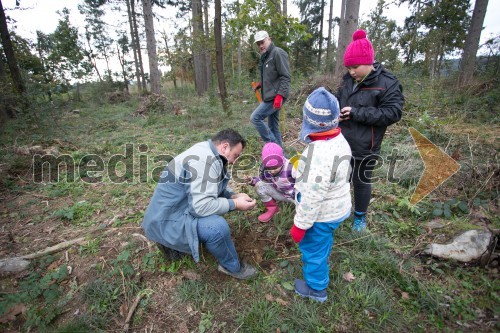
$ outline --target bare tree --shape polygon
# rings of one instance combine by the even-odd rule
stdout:
[[[206,79],[208,83],[209,87],[211,85],[212,77],[212,61],[210,49],[209,44],[210,39],[209,18],[208,14],[209,4],[209,0],[203,0],[203,7],[204,19],[205,29],[204,34],[205,32],[205,37],[204,41],[205,45],[204,49],[205,55],[207,78]]]
[[[137,17],[135,9],[135,0],[130,0],[133,27],[134,39],[135,40],[138,59],[141,78],[142,90],[143,94],[147,94],[147,87],[143,63],[142,58],[141,46],[139,34],[138,30]]]
[[[221,0],[215,0],[215,7],[214,30],[215,39],[216,55],[216,68],[219,88],[222,105],[225,113],[230,115],[230,111],[229,104],[227,98],[227,94],[224,74],[223,61],[222,35],[221,10]]]
[[[193,35],[192,42],[193,62],[195,78],[195,88],[199,96],[203,95],[208,89],[208,85],[205,54],[203,49],[205,36],[203,30],[203,17],[201,0],[192,0],[192,31]]]
[[[319,25],[319,40],[318,38],[319,46],[317,62],[317,68],[320,69],[321,65],[322,46],[323,44],[323,30],[324,12],[324,8],[325,4],[324,0],[321,0],[321,14],[320,12],[321,19]]]
[[[330,0],[329,12],[328,27],[327,47],[326,52],[326,68],[327,72],[331,71],[333,67],[331,56],[332,56],[332,41],[333,21],[333,0]]]
[[[23,80],[21,74],[15,54],[12,44],[4,10],[1,0],[0,1],[0,32],[3,49],[5,55],[10,72],[10,74],[16,90],[19,94],[24,94],[25,90],[25,85]]]
[[[143,9],[146,31],[147,49],[149,61],[151,92],[155,94],[160,94],[160,72],[159,72],[157,55],[155,34],[153,18],[152,4],[152,0],[143,0]]]
[[[131,38],[131,45],[133,53],[134,58],[135,72],[136,77],[137,89],[140,90],[141,84],[140,68],[139,65],[137,52],[141,50],[137,50],[137,44],[135,40],[134,28],[132,11],[131,8],[131,0],[126,0],[128,18]]]
[[[476,60],[476,55],[479,47],[480,37],[488,4],[488,0],[476,0],[473,12],[471,23],[465,41],[462,57],[460,64],[460,71],[458,85],[462,86],[468,83],[472,79],[474,72]]]
[[[352,35],[356,30],[358,26],[359,12],[360,4],[360,0],[342,0],[341,13],[339,28],[339,35],[337,51],[336,63],[334,75],[336,79],[340,77],[343,71],[343,56],[345,52],[347,46],[351,41]]]

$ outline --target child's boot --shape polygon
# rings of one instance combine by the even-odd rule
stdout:
[[[358,212],[356,211],[354,215],[354,220],[352,228],[354,232],[362,232],[366,231],[366,212]]]
[[[277,213],[279,212],[279,208],[276,203],[275,199],[271,199],[271,201],[263,203],[266,208],[266,212],[265,212],[257,217],[259,221],[264,223],[270,221],[273,216]]]

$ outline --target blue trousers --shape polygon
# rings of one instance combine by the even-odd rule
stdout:
[[[334,231],[339,227],[343,220],[349,217],[350,213],[349,213],[344,217],[338,221],[326,222],[315,222],[311,228],[307,230],[303,239],[299,244],[299,248],[302,254],[303,268],[303,277],[309,287],[316,290],[322,290],[327,288],[329,283],[329,266],[328,261],[334,241]]]
[[[231,236],[230,230],[227,221],[222,217],[218,215],[211,215],[211,216],[199,218],[197,228],[198,238],[200,242],[204,244],[206,248],[217,260],[224,268],[231,272],[238,272],[240,269],[240,262],[233,242]]]
[[[252,114],[250,119],[252,123],[259,133],[264,142],[273,142],[283,147],[282,137],[279,129],[280,109],[276,110],[273,107],[273,102],[262,102],[255,110]],[[268,125],[263,121],[268,117]]]

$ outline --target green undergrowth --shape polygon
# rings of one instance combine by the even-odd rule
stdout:
[[[41,105],[37,113],[25,115],[2,126],[0,159],[2,178],[0,185],[5,196],[0,213],[1,220],[30,227],[49,225],[52,233],[65,234],[70,231],[86,240],[68,250],[70,260],[79,260],[84,274],[77,277],[69,273],[65,255],[46,256],[34,262],[28,273],[15,279],[3,278],[0,299],[0,318],[19,303],[27,308],[15,320],[0,323],[0,328],[34,332],[101,332],[121,330],[129,307],[137,295],[143,295],[131,319],[131,330],[147,331],[153,322],[160,327],[163,321],[185,322],[191,332],[426,332],[493,331],[498,328],[494,314],[498,312],[498,281],[483,267],[433,259],[421,255],[422,248],[436,236],[446,239],[464,230],[483,227],[472,217],[478,215],[492,228],[499,228],[498,205],[497,154],[491,131],[480,129],[499,123],[493,112],[499,94],[496,88],[467,95],[450,92],[444,85],[400,73],[407,99],[402,122],[389,128],[382,150],[383,163],[377,170],[369,216],[369,233],[355,235],[351,230],[352,216],[336,231],[330,262],[329,300],[322,304],[297,297],[293,289],[294,279],[302,277],[300,253],[288,234],[295,214],[293,204],[281,205],[281,212],[268,224],[257,223],[257,216],[265,209],[260,202],[254,211],[226,214],[234,240],[246,242],[242,254],[260,268],[258,277],[251,281],[236,281],[217,272],[215,260],[203,249],[201,263],[195,264],[189,256],[174,262],[163,258],[154,245],[150,248],[127,228],[138,228],[161,170],[171,158],[196,142],[208,139],[219,129],[230,127],[237,129],[247,138],[246,154],[259,159],[262,142],[248,119],[256,106],[251,90],[231,95],[231,114],[224,114],[215,94],[197,98],[190,87],[165,92],[184,112],[159,111],[143,116],[133,116],[142,99],[134,95],[130,101],[112,105],[97,97],[76,104],[58,100],[50,107]],[[455,153],[462,170],[415,206],[410,201],[424,167],[408,130],[411,125],[449,154]],[[47,153],[53,151],[69,156],[66,165],[59,165],[60,180],[33,181],[32,146]],[[301,103],[287,105],[287,130],[301,116]],[[257,165],[241,165],[233,167],[233,178],[257,174]],[[11,236],[26,247],[40,237],[24,233]],[[462,127],[472,108],[479,108],[477,115],[468,125],[466,134]],[[234,182],[233,186],[256,197],[253,187]],[[432,220],[444,226],[430,235],[427,224]],[[389,158],[395,149],[399,159],[392,167]],[[294,153],[298,147],[294,145],[285,149]],[[346,281],[346,273],[352,274],[353,281]],[[113,228],[110,234],[96,232]],[[194,272],[197,278],[189,278],[187,272]],[[488,125],[481,122],[493,115]],[[154,297],[164,292],[168,297]]]

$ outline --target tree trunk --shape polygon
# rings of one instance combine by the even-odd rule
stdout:
[[[323,35],[323,31],[324,11],[324,7],[325,5],[324,0],[321,0],[321,12],[320,16],[321,18],[320,22],[319,39],[319,46],[317,62],[317,65],[318,71],[321,67],[321,57],[322,53]]]
[[[333,0],[330,0],[329,16],[328,23],[328,37],[327,41],[326,58],[326,70],[329,74],[332,70],[333,66],[331,57],[332,49],[331,51],[332,41],[333,20]]]
[[[282,12],[284,17],[287,17],[287,0],[283,0],[283,10]]]
[[[8,102],[8,93],[7,95],[8,84],[6,74],[3,63],[1,61],[0,63],[0,123],[2,123],[6,120],[3,118],[15,118],[16,116],[14,112],[12,112]]]
[[[105,60],[106,64],[106,70],[108,77],[108,81],[110,82],[114,81],[112,79],[112,72],[109,66],[109,57],[107,53],[108,52],[103,52],[103,56]]]
[[[116,46],[117,48],[117,56],[121,67],[123,80],[125,87],[126,91],[129,92],[128,80],[127,75],[126,66],[125,62],[124,55],[120,53],[120,47],[117,42]]]
[[[160,82],[160,74],[158,64],[154,26],[152,6],[152,0],[143,0],[143,10],[145,25],[147,45],[147,49],[149,61],[151,92],[155,94],[160,94],[161,87]]]
[[[212,78],[212,64],[210,48],[210,39],[209,18],[208,11],[209,7],[208,0],[203,0],[203,6],[205,30],[205,37],[204,41],[205,45],[204,47],[206,67],[206,72],[207,88],[211,86]]]
[[[216,57],[216,68],[219,88],[222,105],[225,113],[229,115],[231,112],[228,104],[226,87],[224,75],[223,61],[222,34],[221,11],[221,0],[215,0],[215,7],[214,30],[215,39]]]
[[[15,88],[18,93],[22,95],[25,91],[25,85],[23,80],[21,74],[15,54],[10,37],[10,35],[7,24],[4,9],[1,0],[0,1],[0,30],[1,40],[4,52],[10,72],[11,77]]]
[[[88,47],[88,52],[86,52],[87,57],[89,61],[92,65],[98,77],[100,82],[104,81],[103,80],[99,70],[96,63],[96,58],[93,51],[91,43],[91,39],[90,34],[86,26],[85,28],[85,36],[87,41]]]
[[[170,65],[171,69],[172,76],[174,87],[175,88],[177,88],[176,75],[176,68],[174,60],[172,55],[170,52],[168,44],[168,37],[165,31],[164,30],[163,34],[165,46],[165,50],[167,57],[168,60],[171,60],[167,63]]]
[[[359,11],[360,5],[360,0],[342,0],[342,6],[340,22],[339,29],[339,37],[337,51],[336,63],[334,75],[334,78],[339,79],[343,72],[343,57],[347,46],[352,40],[352,35],[356,30],[358,26]]]
[[[465,42],[462,57],[460,64],[460,68],[458,85],[463,86],[470,82],[473,77],[475,67],[477,50],[478,51],[481,33],[488,4],[488,0],[476,0],[474,8],[471,22]]]
[[[203,22],[202,7],[201,0],[192,0],[192,15],[193,37],[192,41],[193,45],[192,49],[193,55],[193,62],[195,78],[195,88],[199,96],[203,95],[208,89],[208,82],[206,76],[206,59],[203,48],[204,42]]]
[[[140,71],[137,53],[141,51],[137,49],[137,44],[135,40],[134,28],[133,21],[133,17],[131,7],[130,0],[126,0],[128,18],[130,30],[131,40],[131,45],[133,52],[135,68],[136,82],[137,86],[137,90],[140,91],[141,83]]]
[[[241,85],[242,64],[242,41],[241,36],[238,36],[238,40],[237,59],[237,65],[238,77],[238,81]]]
[[[130,0],[133,21],[134,31],[136,46],[137,51],[141,77],[142,88],[143,94],[147,94],[147,84],[144,71],[144,67],[142,59],[142,55],[141,46],[138,30],[137,18],[135,10],[135,0]]]

